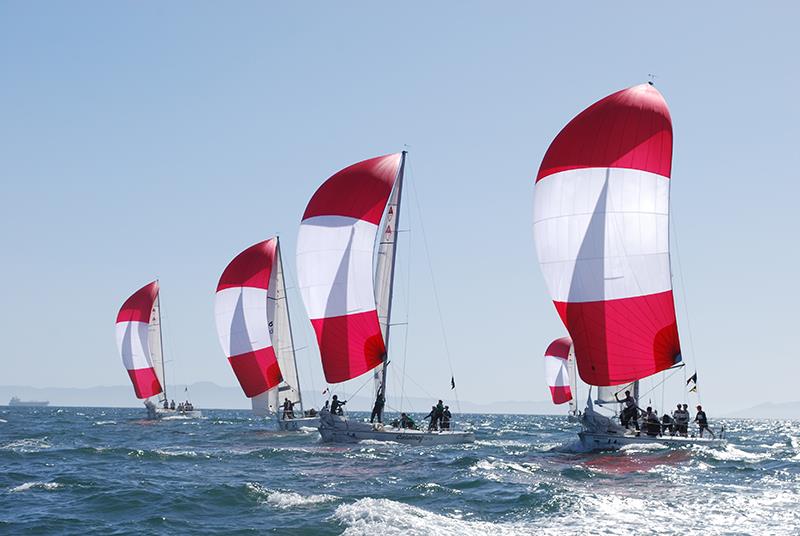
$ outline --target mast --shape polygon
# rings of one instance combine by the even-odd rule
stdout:
[[[383,358],[381,381],[380,387],[382,395],[385,401],[386,395],[386,387],[389,344],[389,338],[391,323],[391,316],[396,264],[396,254],[402,196],[402,191],[405,162],[407,151],[403,150],[401,154],[401,160],[398,172],[397,183],[398,194],[397,199],[397,206],[394,224],[395,227],[393,241],[393,253],[391,263],[389,279],[389,286],[385,336],[385,352]],[[383,421],[383,409],[380,416],[380,420]]]
[[[291,350],[294,369],[295,371],[296,385],[301,412],[304,414],[304,407],[302,399],[302,392],[300,386],[300,376],[297,369],[297,363],[292,330],[289,307],[288,306],[288,299],[285,282],[284,271],[280,246],[279,238],[276,234],[276,251],[278,258],[280,273],[281,274],[283,298],[286,305],[286,312],[287,324],[289,335],[289,342]]]
[[[163,347],[163,330],[160,301],[160,280],[155,280],[159,286],[159,291],[157,299],[158,307],[159,342],[162,363],[161,364],[163,384],[162,387],[162,392],[164,396],[164,400],[168,400],[167,394],[166,375],[164,352]]]

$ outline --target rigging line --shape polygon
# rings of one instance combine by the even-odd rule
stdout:
[[[407,355],[408,353],[408,336],[410,328],[409,324],[410,316],[411,290],[411,255],[412,251],[411,246],[411,235],[409,232],[408,244],[404,251],[407,251],[406,258],[406,326],[404,335],[403,350],[403,365],[400,390],[400,405],[401,411],[404,406],[405,396],[405,385],[406,369],[408,361]]]
[[[672,227],[675,240],[676,254],[678,262],[678,268],[681,285],[681,292],[684,311],[686,315],[686,323],[689,339],[690,352],[695,362],[696,369],[699,362],[698,356],[695,350],[693,339],[692,323],[690,319],[689,310],[686,294],[686,285],[683,273],[681,257],[677,232],[677,221],[674,209],[672,215]],[[701,403],[700,390],[695,381],[695,392],[699,403]]]
[[[414,179],[410,181],[412,191],[419,218],[419,224],[422,235],[422,239],[431,281],[433,293],[441,329],[444,347],[449,369],[451,373],[451,378],[454,378],[454,374],[449,346],[447,339],[441,307],[437,288],[432,267],[431,259],[421,209],[419,198],[416,187],[415,173],[413,171],[412,166],[409,166],[409,170]],[[454,388],[456,403],[459,413],[461,413],[460,401],[458,395],[458,387]]]

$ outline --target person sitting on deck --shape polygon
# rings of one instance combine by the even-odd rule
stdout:
[[[450,430],[450,423],[452,416],[448,406],[444,406],[444,409],[442,414],[441,423],[441,430]]]
[[[668,432],[671,437],[675,433],[674,420],[669,414],[669,413],[665,411],[661,419],[661,434],[664,435]]]
[[[429,432],[431,430],[435,430],[437,425],[436,414],[437,410],[435,405],[433,405],[431,410],[429,414],[424,417],[424,419],[429,419],[430,417],[430,422],[428,428]]]
[[[174,399],[170,401],[170,408],[171,410],[175,410],[176,407]]]
[[[330,412],[335,415],[339,415],[339,416],[343,415],[343,407],[347,401],[339,401],[337,395],[333,395],[332,400],[330,407]]]
[[[399,427],[405,429],[415,429],[416,427],[415,423],[412,418],[405,413],[401,413],[401,415],[399,423]]]
[[[184,404],[185,403],[181,402],[178,404],[177,411],[182,412],[184,411]]]
[[[283,410],[283,414],[282,419],[285,420],[290,419],[294,419],[294,413],[293,409],[294,403],[287,398],[286,397],[282,406]]]
[[[696,409],[697,409],[697,413],[694,421],[698,424],[700,436],[702,439],[704,430],[707,430],[712,436],[715,440],[715,434],[708,426],[707,416],[699,404]]]
[[[623,427],[628,428],[629,423],[632,421],[637,432],[639,429],[638,419],[640,410],[637,405],[635,399],[631,396],[630,391],[625,390],[625,399],[620,400],[617,393],[614,394],[616,401],[625,405],[625,406],[620,414],[620,422]]]
[[[656,413],[654,413],[652,407],[648,406],[645,413],[644,418],[644,423],[645,433],[649,436],[654,437],[659,435],[661,430],[661,426]]]
[[[378,390],[377,394],[370,419],[370,423],[373,423],[376,417],[377,417],[379,423],[383,423],[383,411],[385,403],[385,398],[383,394],[383,390],[381,386]]]

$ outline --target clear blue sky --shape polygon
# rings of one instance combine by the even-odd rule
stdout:
[[[730,410],[753,402],[797,399],[798,208],[800,189],[796,159],[800,138],[797,3],[489,2],[320,2],[0,2],[0,275],[5,283],[1,312],[0,383],[45,386],[86,386],[128,383],[114,343],[114,319],[121,302],[134,290],[155,277],[161,278],[167,354],[174,360],[173,375],[179,382],[210,381],[231,386],[235,380],[216,339],[212,311],[214,286],[227,261],[242,248],[280,232],[289,271],[293,271],[297,226],[307,200],[322,180],[353,161],[410,147],[411,179],[416,185],[461,397],[467,400],[545,399],[540,357],[549,340],[564,334],[539,272],[532,237],[532,180],[550,140],[574,114],[606,94],[647,80],[650,72],[670,105],[675,131],[672,200],[684,279],[676,278],[679,296],[685,289],[691,317],[692,346],[682,303],[679,312],[685,354],[699,368],[705,404]],[[407,372],[422,387],[406,382],[408,395],[445,394],[449,375],[414,210],[410,212],[412,282]],[[323,384],[314,347],[301,351],[306,386]],[[300,346],[311,340],[301,303],[292,307]]]

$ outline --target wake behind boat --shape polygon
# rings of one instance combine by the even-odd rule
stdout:
[[[170,416],[179,416],[185,418],[198,418],[203,415],[199,410],[195,410],[188,402],[177,404],[167,399],[160,310],[159,281],[153,281],[137,291],[126,300],[119,311],[116,323],[116,334],[119,351],[132,383],[137,398],[143,399],[148,419],[158,419]],[[149,398],[156,397],[156,403]]]
[[[327,383],[340,383],[371,373],[374,379],[375,404],[370,422],[360,422],[339,414],[339,404],[321,412],[320,433],[323,441],[352,442],[363,440],[388,441],[417,444],[462,443],[475,441],[472,432],[453,431],[448,428],[442,431],[392,427],[382,424],[386,395],[389,344],[398,231],[406,151],[359,162],[336,173],[320,186],[307,205],[301,224],[297,244],[297,264],[299,288],[318,342]],[[440,421],[432,414],[432,429]]]
[[[555,340],[546,351],[546,377],[555,404],[570,402],[572,419],[581,423],[580,439],[586,448],[613,448],[632,443],[694,444],[723,445],[724,429],[717,436],[709,427],[705,413],[697,406],[698,435],[689,435],[689,413],[685,404],[671,413],[663,406],[660,420],[655,408],[640,409],[640,380],[655,378],[662,390],[668,372],[684,367],[673,297],[669,242],[669,198],[673,140],[671,118],[664,98],[651,84],[642,84],[610,95],[587,108],[566,125],[548,148],[535,180],[534,233],[539,263],[556,309],[571,337]],[[587,408],[579,415],[575,402],[578,375],[589,386]],[[694,392],[697,388],[696,373],[685,384]],[[611,416],[602,415],[592,402],[593,387],[597,406],[611,412]]]
[[[318,427],[320,422],[314,409],[306,410],[303,405],[287,298],[279,238],[275,237],[246,248],[230,262],[220,277],[215,298],[216,327],[222,348],[246,397],[250,398],[254,414],[260,416],[270,415],[274,417],[280,430],[299,430],[304,427]]]

